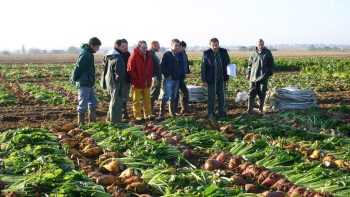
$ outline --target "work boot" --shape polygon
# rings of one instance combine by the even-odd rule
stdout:
[[[85,112],[78,112],[78,125],[85,125]]]
[[[159,117],[158,118],[159,120],[163,120],[165,115],[166,107],[167,102],[162,101],[161,103]]]
[[[89,109],[89,123],[93,123],[96,122],[96,109]]]
[[[123,119],[129,119],[129,117],[127,109],[127,103],[123,103],[123,111],[122,109],[123,113]]]
[[[254,102],[255,99],[249,97],[248,100],[248,106],[247,113],[251,114],[252,112],[253,114]]]
[[[171,101],[170,103],[169,110],[170,114],[172,117],[176,117],[176,107],[175,109],[176,105],[174,101]]]

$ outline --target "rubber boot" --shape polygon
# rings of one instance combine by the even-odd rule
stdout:
[[[188,107],[189,109],[189,98],[185,98],[182,100],[181,109],[181,114],[188,113],[189,111]]]
[[[89,112],[89,123],[93,123],[96,122],[96,109],[90,109]]]
[[[249,97],[248,100],[248,106],[247,113],[253,113],[254,103],[254,101],[255,99]]]
[[[129,117],[127,109],[127,103],[123,103],[123,119],[129,119]]]
[[[179,112],[178,107],[179,109],[179,101],[178,100],[174,101],[174,102],[173,106],[174,105],[173,109],[174,107],[174,112],[177,113]]]
[[[163,120],[165,115],[166,107],[167,102],[162,101],[161,103],[159,117],[158,116],[159,120]]]
[[[78,125],[85,125],[85,112],[78,112]]]
[[[107,123],[110,122],[110,112],[109,111],[107,112],[106,121]]]
[[[170,114],[172,117],[176,117],[176,107],[175,109],[176,105],[174,101],[173,100],[170,104],[169,110]]]
[[[259,100],[259,113],[262,114],[264,113],[264,107],[265,97],[261,98]]]
[[[151,98],[151,108],[152,114],[155,114],[156,110],[155,109],[155,99]]]

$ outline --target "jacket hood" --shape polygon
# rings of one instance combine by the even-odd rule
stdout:
[[[88,51],[93,52],[92,49],[89,44],[85,43],[81,45],[81,49]]]
[[[108,51],[105,56],[107,59],[111,59],[115,58],[121,54],[117,51],[119,50],[113,49],[112,49]]]
[[[119,50],[114,49],[109,50],[106,54],[106,56],[114,55],[118,55],[121,54],[117,51]]]

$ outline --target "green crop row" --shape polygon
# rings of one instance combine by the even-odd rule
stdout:
[[[16,103],[16,100],[13,94],[7,91],[0,85],[0,107],[5,106],[6,106]]]
[[[51,104],[67,104],[71,102],[67,99],[68,98],[63,97],[58,93],[54,91],[50,90],[49,90],[44,87],[29,83],[23,83],[19,85],[23,90],[29,92],[31,96],[34,96],[34,98],[40,101]]]

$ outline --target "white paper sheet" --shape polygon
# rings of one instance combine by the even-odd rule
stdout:
[[[236,77],[237,73],[237,71],[236,64],[229,64],[227,68],[227,72],[229,76]]]

